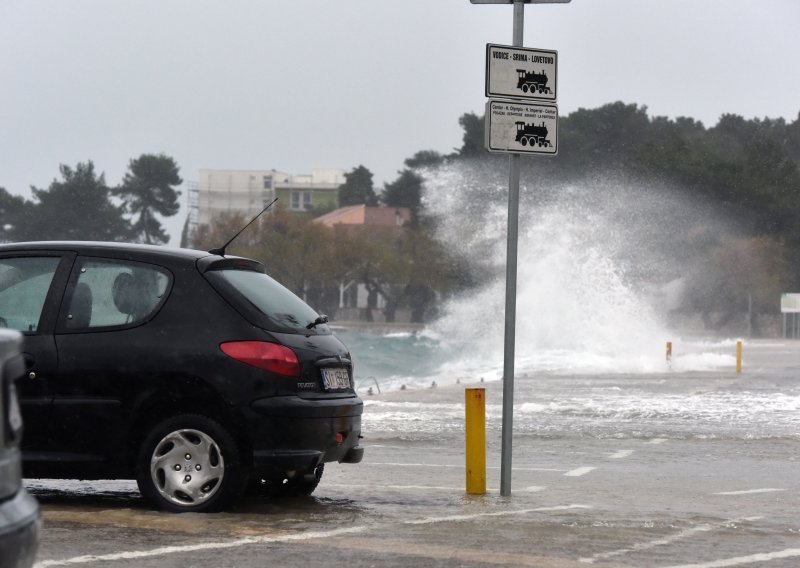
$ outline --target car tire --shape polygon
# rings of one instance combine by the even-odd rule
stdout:
[[[137,462],[137,484],[142,495],[157,508],[175,512],[210,512],[225,509],[239,498],[244,488],[247,477],[246,470],[243,466],[239,448],[232,435],[218,422],[206,416],[188,414],[171,417],[158,424],[151,429],[141,445]]]

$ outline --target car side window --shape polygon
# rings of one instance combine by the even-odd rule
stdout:
[[[65,325],[67,329],[73,330],[130,325],[135,325],[149,318],[160,304],[168,289],[170,278],[166,271],[152,265],[134,262],[87,259],[79,259],[70,289]]]
[[[0,326],[14,329],[24,332],[33,332],[37,330],[49,289],[60,261],[60,257],[16,257],[0,259]]]

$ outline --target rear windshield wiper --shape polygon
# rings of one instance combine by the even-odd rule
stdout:
[[[312,322],[307,325],[306,328],[310,330],[318,325],[326,323],[328,323],[329,319],[327,315],[321,314]]]

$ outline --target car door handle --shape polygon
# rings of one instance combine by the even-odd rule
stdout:
[[[27,375],[29,379],[36,379],[37,377],[36,372],[32,370],[35,365],[35,359],[32,354],[28,353],[23,353],[25,364],[26,369],[29,373]]]

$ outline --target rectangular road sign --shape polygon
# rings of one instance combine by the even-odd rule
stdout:
[[[485,93],[487,97],[506,97],[549,102],[555,102],[557,98],[557,51],[487,44],[486,55],[486,84]]]
[[[785,293],[781,295],[781,313],[800,313],[800,294],[794,293]]]
[[[558,109],[556,105],[550,105],[489,99],[486,106],[485,146],[491,152],[529,154],[556,155],[558,150]]]

